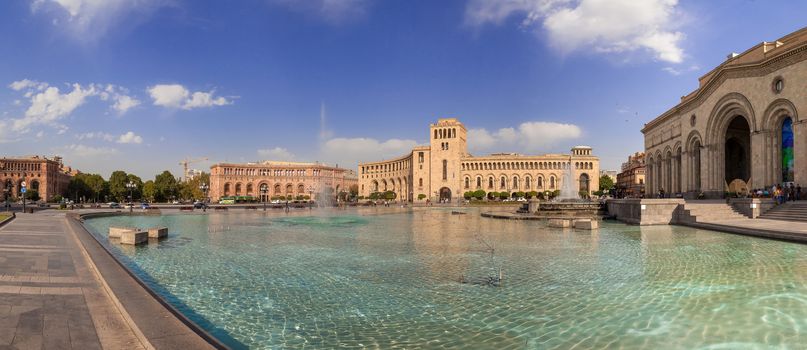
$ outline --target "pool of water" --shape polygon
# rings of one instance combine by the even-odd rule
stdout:
[[[234,347],[265,348],[507,348],[518,349],[616,348],[681,349],[798,349],[807,345],[807,245],[796,244],[673,226],[643,227],[606,223],[597,231],[552,229],[539,222],[487,219],[470,209],[466,215],[455,215],[445,210],[402,210],[386,208],[351,211],[318,212],[218,213],[207,215],[168,215],[160,217],[109,217],[86,220],[86,227],[104,241],[108,226],[169,226],[169,239],[135,249],[108,242],[117,256],[166,299],[213,334]],[[501,274],[503,279],[499,287],[489,283]]]

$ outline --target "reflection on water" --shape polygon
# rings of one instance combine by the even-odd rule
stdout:
[[[104,233],[109,225],[169,226],[169,238],[156,245],[134,248],[113,247],[145,280],[216,335],[232,337],[230,342],[256,348],[296,347],[463,348],[565,349],[572,347],[678,348],[682,349],[803,348],[807,338],[807,246],[672,226],[641,227],[607,223],[595,232],[545,228],[544,223],[485,219],[472,210],[466,215],[453,215],[447,210],[381,208],[375,209],[320,212],[215,213],[208,215],[171,215],[160,217],[112,217],[87,220],[87,225],[95,234]],[[500,287],[460,282],[461,276],[480,279],[495,273],[501,268],[505,277]]]

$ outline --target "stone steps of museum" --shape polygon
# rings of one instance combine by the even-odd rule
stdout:
[[[724,202],[716,202],[714,203],[702,203],[694,204],[686,203],[684,206],[683,214],[681,215],[680,220],[687,223],[691,223],[720,220],[743,219],[747,219],[747,217],[733,209],[733,208]]]
[[[807,203],[800,203],[789,202],[773,208],[763,214],[758,218],[765,219],[790,221],[807,222]]]

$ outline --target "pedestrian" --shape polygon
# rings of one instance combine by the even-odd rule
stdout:
[[[796,186],[796,200],[801,200],[801,187],[798,183]]]

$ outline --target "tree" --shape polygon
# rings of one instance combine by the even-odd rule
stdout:
[[[132,193],[132,201],[136,198],[142,200],[143,196],[142,194],[143,182],[141,178],[133,174],[128,174],[127,177],[127,183],[130,182],[134,183],[135,186],[131,193]],[[128,196],[128,192],[127,190],[127,194]]]
[[[485,191],[480,189],[481,190],[474,191],[473,193],[473,197],[478,200],[482,200],[484,199],[486,195]]]
[[[72,197],[78,201],[79,198],[83,198],[90,197],[92,193],[87,183],[86,179],[89,174],[77,174],[71,178],[68,187],[68,197]]]
[[[614,186],[614,182],[613,180],[610,176],[606,175],[602,175],[599,179],[599,190],[605,192],[607,192],[611,190]]]
[[[154,181],[150,180],[147,180],[143,185],[143,198],[151,202],[153,202],[155,197],[156,191]]]
[[[109,181],[109,191],[111,196],[118,201],[122,201],[129,196],[129,192],[125,185],[129,182],[129,178],[126,172],[119,170],[113,172],[110,176]]]
[[[525,192],[521,191],[518,191],[514,193],[514,197],[517,198],[524,198],[525,196]]]
[[[498,192],[492,191],[494,192],[490,192],[487,194],[489,199],[494,199],[498,198],[499,194]]]
[[[83,178],[89,192],[89,197],[92,197],[96,203],[97,203],[105,191],[108,185],[101,175],[97,174],[88,174],[90,175],[82,174],[78,175],[85,175]]]
[[[394,200],[396,197],[396,193],[392,191],[387,191],[383,193],[383,199],[390,200]]]
[[[508,198],[510,195],[509,193],[505,192],[500,192],[499,194],[499,198],[503,200]]]
[[[163,202],[175,198],[179,195],[179,185],[176,179],[170,172],[166,170],[160,174],[155,177],[154,184],[155,193],[154,197],[155,201],[159,202]]]
[[[537,191],[530,191],[526,193],[526,197],[529,199],[531,199],[539,196]]]
[[[378,192],[374,192],[370,194],[369,197],[370,200],[377,200],[379,197],[380,193]]]
[[[473,197],[473,192],[469,191],[466,192],[465,191],[463,195],[464,199],[469,200]]]
[[[427,197],[426,195],[421,193],[422,194],[419,194],[417,198],[420,200],[422,200],[426,198]]]
[[[28,191],[24,194],[26,199],[32,201],[38,201],[41,199],[39,194],[37,190],[33,189],[29,190],[26,190]]]

